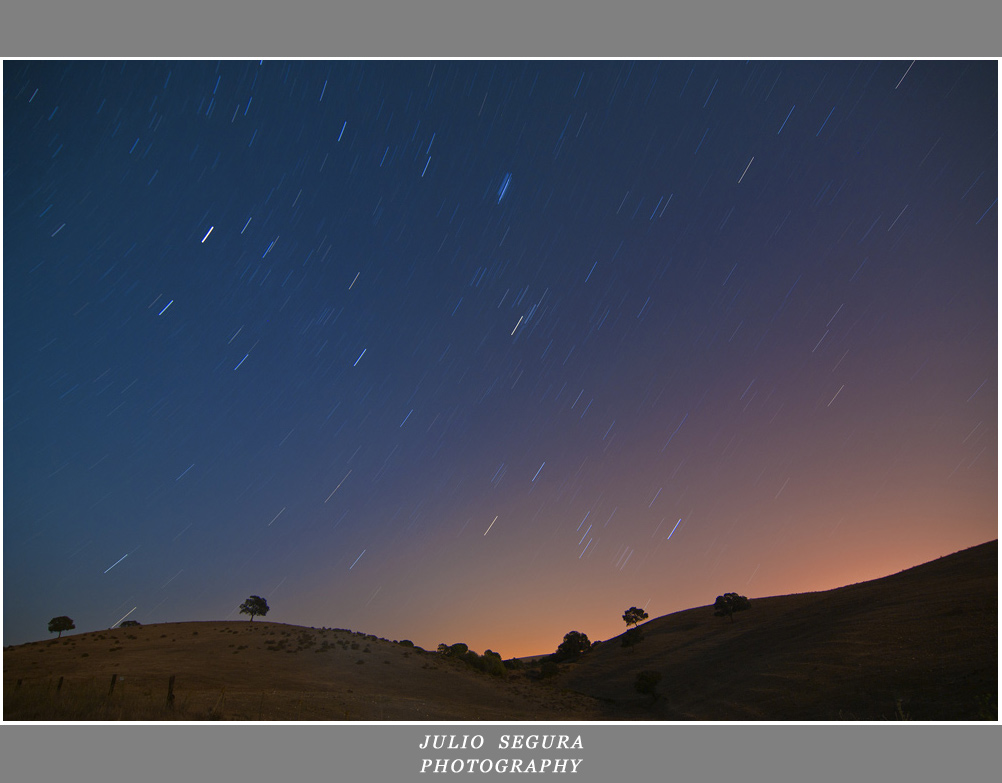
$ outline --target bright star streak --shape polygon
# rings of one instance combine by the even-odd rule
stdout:
[[[201,241],[201,243],[204,243],[213,230],[214,226],[211,226],[207,233],[206,234]]]
[[[113,568],[128,556],[128,554],[124,555],[117,561],[111,566],[102,573],[106,574]]]
[[[337,491],[351,473],[353,471],[349,470],[345,477],[339,483],[324,502],[326,503]]]
[[[666,540],[670,540],[671,537],[675,530],[681,522],[681,517],[673,528]]]
[[[904,73],[899,81],[896,85],[894,89],[897,90],[900,85],[903,81],[914,65],[915,61],[913,60]]]
[[[839,394],[844,388],[845,384],[843,384],[833,397],[826,407],[830,407],[831,403],[832,404]]]
[[[353,563],[349,568],[349,570],[353,570],[352,569],[357,562],[361,559],[361,557],[365,554],[366,550],[363,550],[363,551]]]
[[[534,482],[538,476],[541,471],[543,466],[545,466],[545,461],[543,461],[543,462],[532,480],[532,482]]]
[[[139,607],[132,607],[134,608],[127,613],[115,623],[113,624],[113,628],[117,626],[133,612]]]
[[[795,104],[794,104],[783,123],[780,128],[777,132],[777,135],[779,135],[785,126],[795,108]]]
[[[738,184],[740,184],[754,159],[754,156],[752,156],[738,181]]]
[[[484,534],[485,537],[493,525],[497,520],[499,516],[500,515],[496,516],[487,529]]]

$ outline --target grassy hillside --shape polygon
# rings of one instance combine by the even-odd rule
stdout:
[[[755,599],[750,610],[728,619],[714,616],[710,605],[683,611],[643,623],[644,640],[626,649],[618,637],[596,645],[575,663],[561,664],[556,675],[543,678],[538,660],[499,679],[433,652],[347,630],[305,628],[262,621],[174,623],[94,631],[4,649],[4,720],[516,720],[993,720],[997,719],[998,603],[997,542],[991,542],[882,579],[823,592]],[[634,684],[641,670],[662,674],[657,698],[637,693]],[[167,705],[168,682],[174,675],[173,704]]]
[[[752,601],[752,609],[734,615],[734,621],[714,616],[712,606],[696,608],[652,620],[641,626],[645,639],[633,648],[622,648],[620,636],[597,647],[559,677],[560,685],[603,700],[609,719],[662,720],[965,720],[994,719],[997,714],[998,630],[998,575],[997,542],[991,542],[884,578],[823,592],[765,598]],[[662,673],[661,698],[652,704],[630,694],[638,672],[646,670]]]

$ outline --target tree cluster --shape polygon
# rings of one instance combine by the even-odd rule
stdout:
[[[460,660],[477,670],[493,676],[505,677],[508,669],[500,654],[488,649],[481,656],[471,649],[464,643],[457,643],[450,645],[440,643],[436,651],[445,657]]]

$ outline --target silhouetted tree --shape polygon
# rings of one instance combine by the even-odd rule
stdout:
[[[637,692],[643,694],[650,694],[652,697],[652,704],[656,701],[659,695],[657,692],[657,687],[662,678],[661,673],[654,671],[641,671],[637,676],[634,687]]]
[[[265,599],[259,596],[251,595],[240,607],[240,613],[249,614],[252,622],[255,615],[265,616],[270,608]]]
[[[565,635],[562,642],[558,647],[556,652],[549,658],[555,662],[560,662],[577,660],[583,653],[588,651],[591,647],[591,643],[586,634],[576,631],[571,631]]]
[[[58,632],[57,638],[61,638],[61,632],[75,629],[74,621],[69,616],[61,616],[50,619],[48,626],[49,633]]]
[[[141,625],[140,621],[132,620],[126,620],[119,624],[119,627],[137,627]]]
[[[623,620],[629,625],[637,626],[639,622],[647,620],[649,616],[648,613],[641,609],[636,607],[631,607],[623,614]]]
[[[733,613],[750,609],[750,602],[748,598],[735,593],[727,593],[717,597],[714,606],[714,616],[728,616],[733,623]]]

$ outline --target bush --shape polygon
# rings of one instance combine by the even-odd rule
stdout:
[[[653,702],[658,698],[657,687],[662,678],[661,673],[649,670],[638,673],[634,686],[635,690],[639,693],[644,694],[650,694]]]
[[[630,629],[623,635],[622,642],[623,647],[631,648],[640,643],[644,638],[643,632],[638,626]]]
[[[491,676],[502,677],[507,676],[507,669],[500,655],[490,650],[486,650],[480,661],[483,671]]]
[[[451,645],[440,643],[437,649],[438,653],[448,657],[462,659],[469,650],[468,646],[464,643],[458,643]]]

